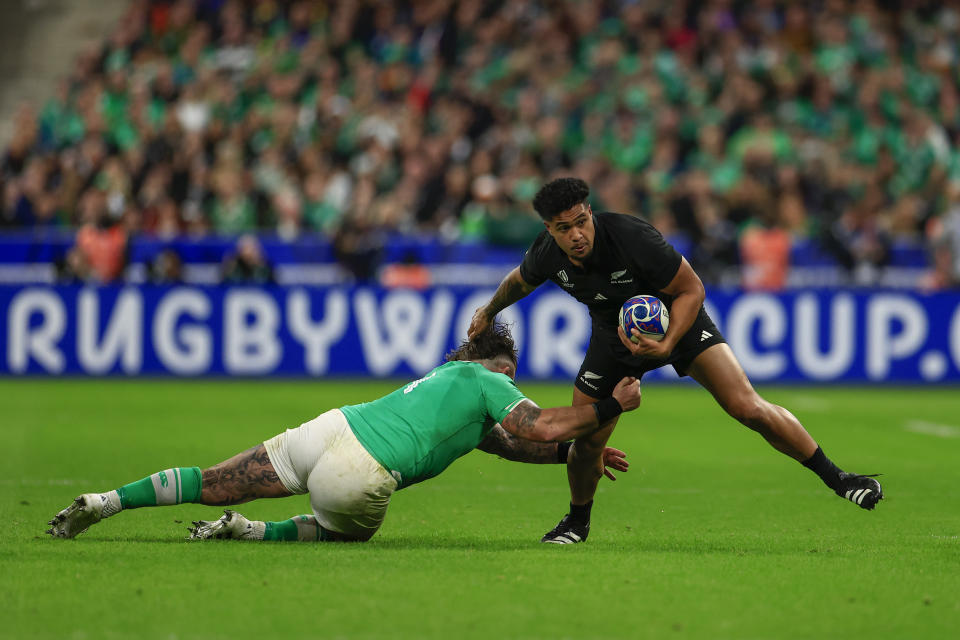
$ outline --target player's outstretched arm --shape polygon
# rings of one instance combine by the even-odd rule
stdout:
[[[570,442],[535,442],[514,436],[497,424],[483,441],[476,447],[480,450],[511,461],[536,464],[568,464]],[[617,480],[611,470],[627,472],[629,467],[625,452],[611,447],[605,447],[603,454],[604,474],[612,480]]]
[[[468,338],[472,339],[488,328],[497,314],[504,309],[531,293],[536,287],[527,283],[520,274],[520,268],[516,267],[503,279],[491,299],[484,305],[478,308],[475,312],[468,330]]]
[[[517,437],[538,442],[563,441],[573,439],[592,433],[604,423],[623,412],[632,410],[639,406],[641,399],[639,380],[633,377],[625,377],[617,384],[611,397],[592,404],[565,407],[542,409],[528,399],[519,403],[501,422],[504,429]]]

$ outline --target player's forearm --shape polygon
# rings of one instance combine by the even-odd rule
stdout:
[[[485,307],[487,316],[492,318],[498,313],[521,299],[533,291],[535,288],[526,283],[521,276],[519,267],[516,267],[503,279],[492,297]]]
[[[488,436],[477,448],[511,461],[536,464],[551,464],[558,463],[558,444],[553,442],[536,442],[516,437],[509,433],[497,424]]]
[[[574,439],[593,432],[600,426],[597,416],[597,412],[592,405],[581,405],[569,407],[542,409],[531,402],[523,402],[503,420],[503,427],[514,436],[536,442],[558,442]]]
[[[601,426],[593,405],[580,405],[568,407],[544,409],[537,424],[537,431],[544,441],[563,441],[575,439],[593,433]]]
[[[687,333],[695,321],[704,300],[704,291],[702,287],[698,290],[692,290],[683,292],[675,296],[670,307],[670,323],[664,338],[670,345],[675,346],[681,337]]]

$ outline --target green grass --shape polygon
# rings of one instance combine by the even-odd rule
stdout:
[[[474,451],[440,477],[395,494],[385,525],[367,545],[260,544],[225,541],[190,543],[183,540],[189,520],[219,516],[219,509],[192,504],[122,513],[71,541],[48,539],[45,522],[80,492],[109,489],[171,466],[208,466],[333,406],[369,399],[393,388],[392,384],[365,382],[172,382],[0,380],[0,448],[6,457],[0,490],[0,521],[7,524],[0,545],[0,638],[232,638],[236,637],[441,638],[952,638],[960,621],[960,440],[949,427],[938,436],[907,430],[908,420],[960,426],[960,392],[948,389],[766,388],[765,396],[792,409],[838,464],[860,472],[882,472],[887,498],[871,513],[833,496],[814,476],[723,415],[706,392],[694,387],[648,386],[642,408],[621,421],[612,443],[628,452],[633,468],[617,482],[602,481],[589,542],[569,548],[540,545],[536,540],[563,514],[567,498],[564,468],[515,464]],[[240,511],[260,519],[281,519],[310,510],[305,496],[246,504]],[[520,385],[543,406],[568,403],[569,386]]]

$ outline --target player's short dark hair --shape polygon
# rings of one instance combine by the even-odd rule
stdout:
[[[446,354],[445,361],[468,361],[491,360],[501,356],[508,357],[516,368],[518,357],[517,350],[509,328],[505,324],[495,323],[472,339],[462,342],[458,348]]]
[[[586,182],[578,178],[567,177],[556,179],[545,184],[536,194],[533,201],[534,208],[543,220],[548,221],[560,213],[586,200],[590,192]]]

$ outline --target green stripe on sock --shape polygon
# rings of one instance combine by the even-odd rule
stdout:
[[[200,501],[202,490],[202,473],[200,467],[190,467],[188,468],[179,468],[179,474],[181,482],[181,502],[190,503],[196,503]]]
[[[151,477],[147,477],[138,481],[120,487],[117,491],[124,509],[128,509],[149,506],[157,506],[156,497]]]
[[[298,541],[298,527],[292,518],[281,522],[265,522],[266,526],[263,541]]]
[[[199,467],[167,469],[117,489],[123,509],[160,505],[179,504],[183,502],[199,502],[202,490],[202,474]],[[155,476],[159,484],[162,495],[158,498],[154,482]],[[170,475],[174,481],[174,492],[169,491]]]

